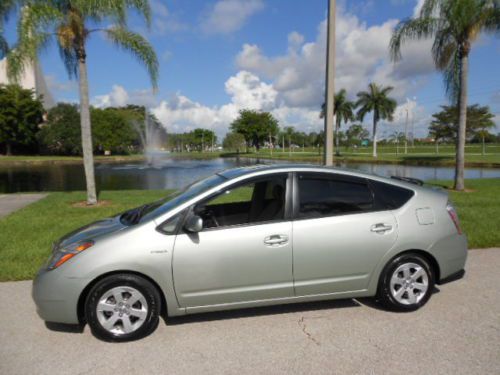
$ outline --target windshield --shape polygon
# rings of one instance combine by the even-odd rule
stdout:
[[[123,213],[120,217],[121,222],[126,225],[132,225],[140,222],[144,222],[162,215],[167,212],[191,199],[200,194],[226,181],[226,178],[219,175],[214,175],[193,183],[182,190],[173,193],[158,201],[135,208]]]

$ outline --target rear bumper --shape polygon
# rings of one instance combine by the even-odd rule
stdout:
[[[436,259],[440,270],[440,283],[445,282],[447,279],[452,278],[464,270],[468,252],[467,245],[467,237],[464,235],[454,234],[441,239],[432,245],[429,251]]]
[[[445,278],[441,278],[441,280],[439,280],[438,285],[441,285],[458,280],[464,277],[465,273],[465,270],[463,269],[459,271],[450,275]]]
[[[32,291],[32,297],[36,305],[38,315],[44,320],[48,322],[71,324],[79,324],[78,314],[77,309],[79,297],[85,286],[87,280],[81,279],[70,278],[63,276],[58,270],[48,271],[42,268],[39,272],[33,282]]]

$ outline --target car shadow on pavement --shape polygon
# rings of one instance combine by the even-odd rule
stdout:
[[[354,299],[343,299],[341,300],[334,300],[314,302],[309,302],[301,303],[259,307],[220,311],[173,317],[169,317],[164,321],[168,325],[174,325],[198,322],[235,319],[261,316],[313,311],[319,311],[328,309],[345,308],[353,308],[363,306]]]
[[[372,308],[378,310],[389,312],[399,313],[403,312],[404,314],[404,311],[391,311],[386,308],[380,303],[378,302],[377,298],[369,297],[365,297],[363,298],[359,298],[355,299],[358,303],[364,306]],[[432,295],[439,293],[440,293],[440,291],[435,285],[432,292]]]
[[[78,333],[80,334],[84,332],[85,325],[69,324],[57,323],[49,322],[45,322],[45,324],[46,328],[52,331],[58,332],[71,333]]]

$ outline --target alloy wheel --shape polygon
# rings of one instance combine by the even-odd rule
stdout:
[[[404,305],[411,305],[419,303],[426,294],[429,288],[429,276],[424,268],[418,264],[414,263],[404,263],[397,268],[393,273],[390,280],[390,292],[393,298],[398,302]]]
[[[148,312],[148,305],[143,294],[133,287],[125,286],[120,286],[111,289],[104,293],[97,304],[96,310],[98,321],[105,330],[115,335],[119,335],[128,334],[135,331],[141,327],[147,318]]]

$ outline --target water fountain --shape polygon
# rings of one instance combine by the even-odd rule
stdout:
[[[139,135],[141,144],[143,148],[143,152],[148,166],[155,166],[156,161],[169,152],[167,151],[161,151],[161,132],[164,131],[159,124],[151,120],[147,108],[145,108],[144,124],[142,124],[138,121],[133,121],[132,123],[135,129]]]

